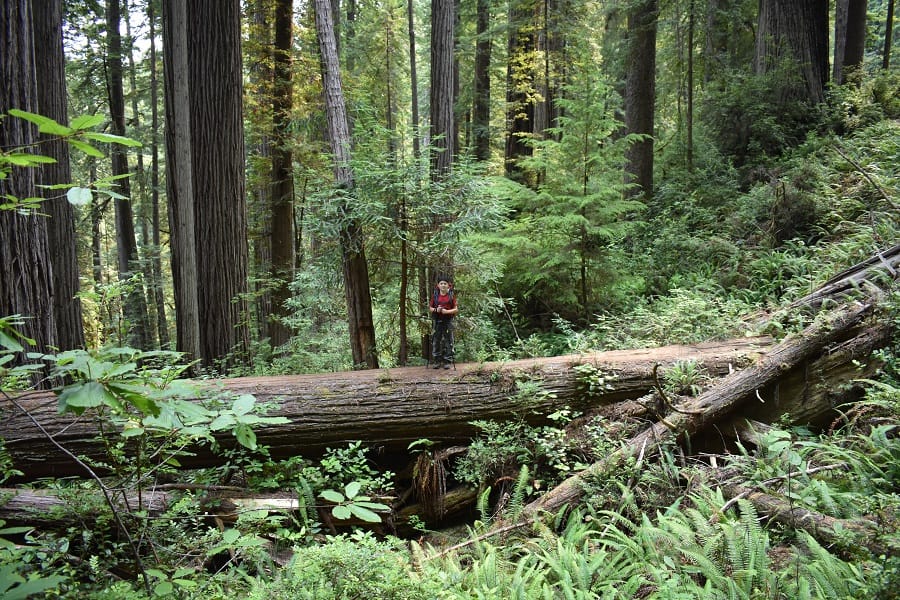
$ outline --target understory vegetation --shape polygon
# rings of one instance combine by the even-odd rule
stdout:
[[[0,317],[0,411],[16,411],[15,397],[31,392],[36,376],[58,380],[60,410],[96,420],[107,454],[99,463],[77,457],[87,477],[22,482],[0,439],[0,483],[49,494],[59,501],[31,516],[40,526],[0,522],[0,598],[112,599],[167,597],[195,599],[484,599],[900,599],[900,337],[878,354],[879,376],[865,382],[865,398],[836,408],[832,423],[816,427],[784,421],[757,429],[752,445],[739,442],[725,450],[696,452],[674,442],[586,479],[580,502],[541,519],[521,519],[525,506],[572,475],[616,452],[641,422],[617,422],[568,410],[552,414],[553,426],[535,427],[516,420],[477,423],[480,434],[461,455],[441,461],[427,439],[414,444],[419,472],[429,471],[420,498],[441,496],[449,480],[472,489],[475,508],[452,524],[424,514],[403,517],[392,512],[402,474],[384,470],[360,442],[330,449],[320,458],[273,459],[253,430],[281,422],[255,397],[220,394],[192,404],[178,353],[127,348],[112,332],[122,324],[103,323],[111,343],[89,350],[44,355],[43,366],[13,366],[12,356],[29,348],[17,331],[18,317]],[[608,210],[635,215],[622,227],[587,232],[588,260],[597,276],[588,294],[577,294],[572,244],[534,234],[559,224],[560,215],[539,211],[543,194],[567,199],[565,173],[557,173],[540,193],[475,177],[467,183],[491,200],[489,227],[459,232],[457,285],[461,303],[457,361],[497,361],[597,350],[650,347],[767,333],[777,339],[802,328],[812,316],[782,309],[841,271],[900,240],[896,194],[900,161],[900,107],[896,76],[886,75],[834,92],[823,124],[795,146],[739,165],[715,147],[713,130],[698,133],[697,161],[691,170],[678,163],[676,144],[660,149],[657,192],[646,206],[624,203]],[[247,367],[207,376],[306,373],[350,369],[340,286],[332,264],[310,264],[293,282],[292,341],[276,353],[260,340]],[[381,365],[395,367],[397,293],[386,272],[373,286]],[[673,394],[696,396],[712,382],[696,365],[685,361],[662,373],[662,385]],[[754,493],[784,498],[791,513],[828,518],[828,532],[804,519],[763,517],[750,499]],[[215,491],[290,501],[289,509],[238,504],[225,520]],[[182,469],[181,463],[198,443],[222,456],[217,469]],[[894,284],[879,302],[881,319],[900,320],[900,293]],[[546,145],[534,169],[566,165],[566,148]],[[85,299],[89,317],[102,322],[102,307],[122,299],[111,287],[105,296]],[[218,448],[216,434],[233,434],[235,449]],[[778,133],[757,122],[754,136],[774,140]],[[541,395],[540,385],[522,382],[515,393]],[[390,249],[371,246],[373,260],[388,260]],[[3,488],[0,506],[12,500],[15,488]],[[858,523],[866,523],[877,535],[860,537]],[[594,373],[584,372],[586,385],[602,385]],[[385,183],[373,169],[370,192]],[[580,209],[569,203],[560,211],[570,216]]]

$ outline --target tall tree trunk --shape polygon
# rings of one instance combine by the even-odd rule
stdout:
[[[292,90],[292,0],[277,0],[275,7],[274,26],[275,30],[272,115],[273,119],[273,143],[271,153],[272,163],[271,254],[272,274],[276,281],[272,294],[273,309],[275,318],[269,326],[272,346],[279,346],[288,342],[291,333],[283,319],[290,314],[286,304],[290,296],[289,284],[293,281],[295,254],[293,222],[294,195],[290,125],[293,99]]]
[[[350,134],[341,81],[331,8],[329,0],[315,0],[316,29],[318,34],[321,57],[324,94],[329,137],[333,156],[335,180],[346,209],[342,213],[353,212],[346,204],[354,186],[353,172],[350,166]],[[351,217],[341,224],[340,241],[343,275],[348,313],[348,321],[353,362],[355,366],[378,367],[367,263],[365,256],[362,227]]]
[[[686,132],[686,164],[689,171],[693,171],[693,134],[694,112],[694,39],[696,19],[695,8],[695,0],[690,0],[688,22],[687,61],[687,83]]]
[[[152,252],[151,263],[153,297],[156,309],[156,322],[157,334],[161,348],[168,349],[170,342],[167,318],[164,281],[161,260],[161,232],[159,190],[159,134],[160,127],[158,111],[159,104],[158,66],[156,43],[156,15],[154,2],[148,2],[147,11],[149,26],[150,86],[151,118],[151,205]]]
[[[433,176],[442,177],[450,172],[452,163],[457,151],[456,129],[454,114],[454,91],[456,81],[454,75],[455,12],[453,0],[432,0],[431,31],[431,61],[430,128],[431,167]]]
[[[413,153],[414,159],[418,160],[421,152],[420,143],[420,121],[418,104],[419,102],[418,89],[417,66],[413,0],[407,0],[407,8],[406,6],[409,45],[410,75],[411,107],[411,115],[413,135]]]
[[[653,166],[655,95],[656,36],[659,10],[658,0],[641,0],[632,6],[628,15],[628,49],[625,88],[625,123],[628,134],[639,134],[647,137],[630,145],[626,153],[626,183],[635,185],[627,192],[628,196],[641,196],[646,200],[653,196]]]
[[[839,85],[846,83],[854,71],[858,71],[862,67],[865,49],[867,14],[867,0],[837,0],[835,11],[835,25],[833,78],[834,82]]]
[[[48,216],[47,224],[53,271],[53,310],[58,337],[57,343],[61,351],[85,346],[81,304],[78,295],[80,287],[76,245],[75,222],[76,216],[73,207],[58,190],[44,190],[42,193],[46,199],[41,208]],[[63,13],[61,0],[31,0],[34,29],[34,55],[36,72],[41,73],[40,84],[37,88],[39,112],[61,123],[67,123],[67,96],[65,78],[65,61],[62,39],[62,25]],[[41,147],[44,154],[55,159],[56,163],[43,165],[35,173],[41,186],[71,183],[71,174],[68,147],[65,141],[42,135]]]
[[[248,141],[252,155],[251,164],[259,164],[259,172],[252,178],[248,192],[249,233],[252,250],[252,271],[256,274],[253,295],[257,339],[270,340],[272,323],[275,313],[272,296],[272,258],[272,195],[274,191],[271,172],[272,158],[271,145],[272,119],[266,99],[272,97],[271,85],[274,77],[273,13],[273,3],[269,0],[252,0],[248,5],[248,52],[249,62],[247,66],[248,82],[245,92],[248,102],[245,111],[251,114],[252,127],[248,131],[257,131],[255,138]]]
[[[888,3],[887,13],[885,27],[885,33],[883,49],[882,63],[882,67],[884,70],[888,70],[890,65],[890,59],[893,34],[893,24],[894,8],[895,4],[894,0],[889,0]]]
[[[520,158],[530,156],[532,152],[530,146],[527,142],[533,131],[534,105],[530,98],[533,94],[534,76],[530,56],[534,49],[534,38],[531,26],[530,0],[510,0],[508,18],[508,40],[507,63],[505,174],[511,179],[533,186],[535,181],[528,181],[518,163]]]
[[[490,143],[491,139],[490,122],[490,101],[491,97],[490,72],[492,41],[492,35],[490,31],[491,4],[490,0],[477,0],[476,15],[476,40],[474,74],[474,95],[473,118],[474,156],[477,161],[486,162],[490,157]]]
[[[56,324],[53,309],[53,267],[50,253],[47,217],[35,213],[23,214],[13,210],[1,210],[0,215],[0,293],[0,317],[15,315],[27,317],[19,328],[22,333],[36,342],[28,351],[48,352],[58,344]],[[30,0],[7,0],[0,3],[0,79],[0,114],[6,115],[11,108],[38,113],[35,65],[33,61],[32,17]],[[21,119],[6,117],[0,127],[0,149],[32,148],[38,139],[37,127]],[[36,171],[29,168],[16,168],[12,176],[0,179],[0,197],[22,199],[36,197]],[[24,354],[16,356],[17,364],[26,361]]]
[[[114,200],[119,281],[131,283],[126,286],[123,309],[125,318],[129,326],[127,342],[131,347],[142,349],[150,348],[149,326],[146,300],[142,278],[136,277],[141,271],[135,234],[129,177],[118,180],[120,198]],[[120,29],[120,9],[119,0],[107,0],[106,10],[108,53],[107,60],[109,105],[111,116],[112,133],[121,136],[126,136],[122,52]],[[113,176],[127,176],[129,172],[127,156],[124,147],[114,144],[111,149],[112,171]]]
[[[196,246],[198,282],[197,290],[201,311],[201,359],[206,366],[234,366],[246,363],[250,340],[247,320],[248,260],[247,211],[245,193],[245,170],[242,103],[243,81],[241,49],[241,19],[240,0],[188,0],[188,60],[192,85],[190,89],[190,118],[195,229],[192,241]]]
[[[147,176],[144,164],[144,152],[136,152],[135,182],[138,190],[136,196],[141,201],[137,203],[133,194],[131,203],[138,205],[137,220],[138,231],[140,238],[139,246],[146,257],[151,244],[151,217],[152,206],[147,197]],[[122,15],[126,29],[129,87],[129,93],[131,97],[132,127],[139,130],[141,123],[139,101],[140,95],[137,83],[137,70],[134,58],[135,41],[132,35],[131,24],[131,11],[127,0],[122,0]],[[140,261],[140,268],[143,274],[143,288],[146,292],[143,297],[146,317],[145,331],[148,347],[159,348],[155,333],[157,328],[156,303],[149,300],[153,292],[155,279],[153,270],[152,251],[146,260]]]
[[[190,93],[190,76],[188,54],[187,6],[183,0],[165,0],[163,4],[164,72],[165,105],[166,109],[167,196],[169,201],[170,238],[176,312],[176,350],[185,353],[188,360],[200,360],[202,356],[200,326],[197,250],[194,242],[195,230],[195,216],[193,186]]]
[[[781,99],[803,99],[815,103],[823,102],[828,75],[828,19],[827,2],[823,0],[795,0],[789,3],[778,0],[760,0],[755,63],[757,73],[764,74],[782,64],[785,59],[792,61],[802,83],[798,86],[786,82],[780,91]]]

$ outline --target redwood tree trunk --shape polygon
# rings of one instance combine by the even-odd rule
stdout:
[[[345,290],[353,365],[369,368],[378,368],[367,261],[365,255],[362,229],[356,220],[352,216],[341,223],[340,242],[342,257],[342,267]],[[350,134],[341,82],[339,62],[330,0],[315,0],[316,26],[322,62],[322,71],[327,123],[334,163],[335,180],[340,194],[351,195],[354,185],[353,173],[350,165]],[[346,195],[339,200],[346,204],[343,213],[352,212]]]
[[[59,343],[53,309],[53,270],[46,217],[38,214],[22,214],[13,210],[1,210],[0,215],[0,293],[0,318],[17,314],[27,318],[19,330],[36,342],[28,351],[47,352]],[[6,0],[0,4],[0,114],[6,114],[13,108],[35,113],[39,111],[37,103],[36,76],[33,53],[31,0]],[[19,118],[6,117],[0,127],[0,149],[32,148],[38,139],[37,127]],[[35,168],[15,168],[11,176],[0,179],[0,197],[23,199],[37,196]],[[16,362],[24,362],[25,356],[19,355]]]
[[[454,112],[455,87],[454,66],[455,15],[454,0],[432,0],[431,35],[431,87],[430,104],[432,163],[432,172],[435,176],[440,177],[450,172],[452,163],[457,151],[457,145]]]
[[[865,44],[867,17],[867,0],[838,0],[836,4],[833,77],[836,84],[840,85],[847,82],[847,77],[862,67],[865,49]]]
[[[273,143],[271,151],[272,164],[271,255],[272,274],[276,281],[272,294],[272,306],[275,317],[270,326],[271,345],[280,346],[289,341],[290,331],[283,319],[290,314],[286,304],[290,297],[289,286],[293,279],[295,255],[293,220],[293,178],[291,140],[292,80],[291,76],[292,62],[292,0],[278,0],[275,9],[274,23],[275,31],[273,84]]]
[[[75,235],[75,211],[60,190],[46,190],[42,192],[46,200],[41,208],[48,216],[47,223],[53,273],[53,308],[60,350],[84,348],[85,342],[82,320],[82,309],[78,294],[80,288]],[[34,54],[36,71],[41,73],[40,84],[37,88],[40,113],[64,124],[68,122],[65,76],[65,61],[62,39],[62,23],[63,13],[61,0],[32,1],[34,28]],[[68,147],[64,141],[43,135],[41,146],[43,153],[56,159],[56,163],[43,165],[35,173],[41,185],[72,183]]]
[[[170,242],[172,249],[171,265],[175,291],[177,350],[185,354],[188,360],[199,360],[201,356],[199,299],[197,286],[198,278],[197,249],[194,243],[195,217],[193,186],[190,99],[190,74],[188,62],[188,47],[187,8],[183,0],[165,0],[163,5],[165,100],[166,112],[167,196],[169,203]]]
[[[466,444],[477,431],[472,421],[521,418],[535,424],[547,422],[545,416],[565,406],[575,411],[602,408],[613,419],[620,410],[634,411],[633,401],[654,388],[653,369],[657,363],[664,369],[677,361],[694,360],[715,378],[746,366],[765,351],[770,339],[742,339],[724,342],[524,360],[493,364],[460,364],[456,371],[435,371],[418,367],[297,376],[238,378],[220,381],[225,391],[237,394],[252,393],[259,402],[277,406],[270,415],[287,417],[291,423],[257,429],[258,442],[267,446],[273,456],[313,455],[350,440],[360,440],[386,455],[405,455],[410,442],[424,438],[447,445]],[[19,469],[28,475],[78,473],[71,462],[54,448],[24,415],[2,400],[7,416],[0,424],[0,435]],[[98,427],[91,418],[57,414],[57,401],[49,395],[22,396],[18,401],[62,444],[76,454],[101,458],[104,446],[96,438]],[[576,365],[593,365],[609,386],[591,393]],[[221,461],[204,447],[195,449],[197,455],[178,457],[183,466],[213,465]],[[545,394],[525,397],[516,393],[516,382],[524,377],[539,383]],[[223,432],[218,441],[227,448],[235,442],[230,432]]]
[[[123,309],[124,315],[129,325],[127,342],[132,348],[150,349],[149,326],[146,298],[141,280],[132,281],[135,275],[141,273],[134,224],[134,218],[129,177],[118,180],[118,192],[122,197],[114,200],[119,281],[131,281],[132,285],[126,286]],[[122,49],[120,30],[120,9],[119,0],[107,0],[107,40],[108,44],[107,67],[108,76],[107,87],[113,134],[121,136],[126,136]],[[125,148],[114,144],[111,149],[112,171],[113,176],[130,174]]]
[[[474,75],[474,93],[473,121],[474,155],[477,161],[487,161],[490,157],[490,99],[491,95],[490,78],[490,72],[492,41],[490,30],[490,0],[478,0],[476,10],[477,17]]]
[[[656,34],[659,9],[658,0],[641,0],[632,7],[628,15],[628,52],[625,88],[625,125],[628,133],[649,136],[642,140],[631,143],[626,153],[626,182],[635,186],[626,194],[650,199],[653,192],[653,166],[655,95]]]
[[[191,241],[196,245],[198,279],[196,283],[200,309],[201,358],[206,366],[244,364],[249,346],[249,332],[247,321],[248,264],[249,260],[245,187],[245,152],[242,109],[243,79],[241,49],[241,6],[239,0],[188,0],[188,58],[190,81],[191,140],[195,231]]]
[[[800,97],[816,104],[824,101],[825,87],[828,81],[828,3],[824,0],[796,0],[789,2],[778,0],[760,0],[756,53],[756,68],[758,73],[765,73],[778,67],[784,59],[793,61],[797,72],[805,85],[800,88],[786,83],[780,92],[784,99]]]

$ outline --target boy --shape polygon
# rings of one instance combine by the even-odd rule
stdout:
[[[453,317],[459,312],[455,296],[452,292],[450,278],[442,277],[438,279],[437,288],[431,299],[429,307],[434,323],[432,342],[432,359],[434,363],[433,368],[438,369],[442,367],[446,369],[450,369],[450,364],[453,360]]]

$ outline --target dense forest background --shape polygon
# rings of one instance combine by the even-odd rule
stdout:
[[[897,242],[896,188],[900,153],[900,74],[891,60],[894,0],[631,0],[618,2],[561,0],[5,0],[0,8],[0,151],[0,335],[3,393],[52,387],[88,372],[116,376],[162,359],[172,362],[161,378],[318,373],[426,364],[430,329],[426,308],[437,275],[451,276],[461,311],[456,328],[456,362],[498,361],[585,351],[681,344],[761,333],[778,337],[807,325],[801,316],[777,312],[833,275]],[[858,546],[832,553],[803,538],[805,576],[788,581],[749,505],[743,504],[729,531],[713,530],[721,497],[672,495],[685,482],[673,473],[676,449],[662,457],[641,497],[632,473],[619,474],[592,490],[595,504],[534,534],[530,563],[516,550],[476,539],[462,561],[404,554],[368,533],[337,537],[314,552],[323,525],[314,518],[208,530],[192,520],[190,537],[173,521],[139,526],[146,539],[188,538],[208,547],[203,556],[159,542],[150,568],[145,547],[127,535],[139,527],[120,521],[93,541],[84,521],[36,549],[3,554],[10,593],[25,597],[25,576],[47,593],[119,597],[144,594],[226,597],[236,589],[262,597],[341,597],[340,573],[359,571],[368,597],[602,597],[671,597],[690,582],[723,595],[678,597],[896,597],[896,545],[862,558]],[[227,456],[227,474],[272,490],[292,481],[312,499],[322,491],[356,517],[377,509],[392,476],[371,471],[359,445],[337,451],[317,466],[267,461],[246,427],[234,435],[260,454]],[[580,463],[548,441],[555,433],[482,423],[486,437],[454,475],[479,487],[479,524],[490,523],[488,476],[516,483],[512,506]],[[889,514],[897,476],[895,359],[884,353],[885,376],[868,400],[891,416],[860,433],[880,472],[861,490]],[[827,445],[812,432],[775,431],[759,446],[758,477],[775,476],[776,455],[790,473]],[[303,549],[307,568],[269,588],[258,535],[273,532]],[[596,535],[623,565],[647,564],[689,526],[702,530],[679,571],[661,559],[652,575],[629,567],[601,574]],[[719,580],[702,544],[719,536],[726,569]],[[849,509],[851,490],[828,492],[818,483],[819,501]],[[122,475],[128,462],[113,448],[122,482],[142,487],[145,475]],[[551,476],[538,476],[535,447],[542,447]],[[154,402],[125,394],[141,412],[153,412]],[[636,531],[649,537],[641,550],[625,542]],[[219,472],[195,476],[204,486],[225,477]],[[97,406],[70,393],[70,409]],[[619,515],[597,534],[600,513]],[[14,466],[1,460],[4,480],[16,477]],[[128,582],[107,596],[102,582]],[[249,411],[235,402],[231,425]],[[659,510],[664,518],[629,529]],[[686,388],[700,380],[685,366]],[[595,456],[611,451],[595,440]]]

